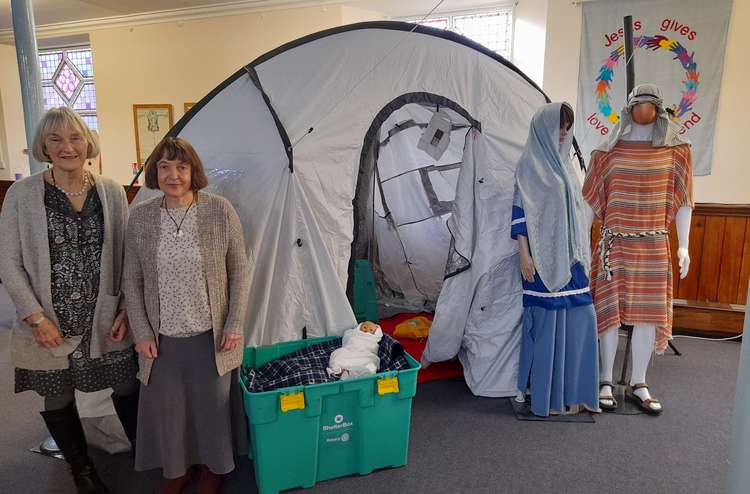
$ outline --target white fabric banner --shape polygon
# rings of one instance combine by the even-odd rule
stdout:
[[[620,112],[626,101],[626,79],[623,18],[632,14],[635,73],[635,85],[647,82],[657,84],[662,90],[665,107],[674,111],[673,121],[682,127],[682,133],[692,144],[694,175],[709,175],[711,170],[715,124],[723,70],[726,39],[731,11],[731,0],[658,0],[600,0],[584,2],[581,42],[576,127],[576,136],[587,161],[592,149],[605,139],[619,119]]]

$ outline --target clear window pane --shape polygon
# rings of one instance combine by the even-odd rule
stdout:
[[[457,15],[441,18],[430,19],[423,21],[417,19],[412,21],[418,24],[443,29],[448,29],[469,38],[508,59],[511,55],[512,37],[512,8],[506,8],[490,12]]]
[[[449,18],[438,18],[436,19],[430,19],[423,21],[418,21],[415,23],[422,25],[440,29],[449,29]]]
[[[453,17],[453,30],[483,45],[493,51],[507,58],[510,58],[511,46],[511,13],[509,9],[508,11],[503,11],[479,14],[462,15]]]

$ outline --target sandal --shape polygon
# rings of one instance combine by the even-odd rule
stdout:
[[[651,405],[656,404],[661,405],[660,401],[654,398],[650,398],[643,400],[637,395],[633,391],[644,388],[649,389],[647,383],[640,383],[630,386],[631,385],[626,386],[625,394],[626,398],[636,404],[641,410],[650,415],[657,416],[661,414],[663,410],[662,406],[653,409]]]
[[[618,403],[613,394],[610,394],[610,396],[603,396],[599,395],[599,405],[602,411],[608,412],[612,412],[618,410]],[[614,385],[609,381],[601,381],[599,384],[599,388],[600,392],[604,386],[609,386],[613,392],[614,390]],[[606,400],[611,401],[611,404],[606,404],[601,401]]]

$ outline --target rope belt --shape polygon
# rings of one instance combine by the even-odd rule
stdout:
[[[610,262],[610,256],[613,245],[615,239],[620,238],[641,238],[668,235],[668,230],[655,230],[633,233],[625,233],[612,231],[611,229],[602,226],[600,230],[600,250],[603,270],[606,276],[606,280],[611,280],[613,275]]]

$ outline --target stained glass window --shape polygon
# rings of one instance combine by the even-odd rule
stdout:
[[[51,108],[55,107],[66,106],[64,99],[59,94],[52,86],[43,86],[43,92],[44,104],[45,110]]]
[[[81,49],[83,50],[69,51],[67,54],[68,59],[70,60],[84,77],[93,77],[93,67],[91,49]]]
[[[45,110],[61,106],[67,106],[77,111],[92,130],[98,130],[95,87],[93,77],[93,68],[92,51],[90,47],[77,47],[68,49],[57,49],[41,51],[39,57]]]
[[[506,7],[487,12],[459,14],[444,17],[425,20],[413,20],[412,22],[442,29],[447,29],[468,37],[509,60],[511,56],[512,40],[512,7]]]
[[[47,81],[51,80],[62,59],[63,54],[59,52],[54,52],[52,53],[40,54],[39,57],[41,73],[41,77],[43,81]]]

